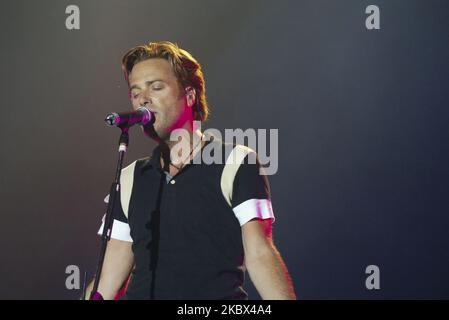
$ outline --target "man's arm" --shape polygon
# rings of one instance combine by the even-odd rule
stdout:
[[[105,256],[100,280],[98,290],[105,300],[112,300],[121,288],[131,272],[134,262],[134,256],[132,250],[132,242],[124,241],[113,239],[108,242]],[[86,291],[86,299],[89,299],[93,286],[93,280],[89,285]]]
[[[273,243],[271,235],[271,219],[254,219],[242,225],[242,234],[245,256],[245,264],[251,279],[262,299],[267,300],[296,300],[296,297],[289,274],[280,254]]]

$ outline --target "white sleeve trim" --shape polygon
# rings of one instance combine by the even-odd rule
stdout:
[[[124,222],[117,220],[114,219],[113,224],[111,235],[111,238],[118,240],[130,242],[133,242],[132,238],[130,234],[130,228],[128,224]],[[101,226],[98,232],[98,235],[102,235],[104,226],[104,218],[103,216],[103,221]]]
[[[272,208],[271,201],[267,199],[249,199],[240,204],[233,209],[235,215],[239,221],[241,227],[247,222],[255,218],[263,219],[267,219],[271,218],[273,223],[275,220],[274,214]]]

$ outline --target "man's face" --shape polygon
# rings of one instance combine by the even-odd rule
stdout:
[[[145,126],[144,131],[154,138],[165,141],[169,140],[170,134],[174,129],[183,127],[190,117],[188,116],[192,111],[187,102],[185,93],[183,88],[181,88],[169,62],[165,59],[153,58],[136,64],[129,75],[129,81],[131,101],[134,110],[141,106],[145,106],[151,111],[155,113],[155,121],[153,125],[157,137],[154,137],[154,132],[150,134],[151,129],[149,125]]]

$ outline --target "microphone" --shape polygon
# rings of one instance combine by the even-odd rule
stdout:
[[[112,126],[116,126],[122,128],[130,127],[134,125],[139,124],[144,125],[154,121],[154,113],[142,106],[137,109],[136,111],[119,113],[111,113],[106,116],[105,121],[107,125]]]

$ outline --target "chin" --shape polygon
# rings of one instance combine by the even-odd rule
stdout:
[[[162,129],[157,126],[155,128],[152,124],[148,124],[144,126],[143,127],[143,128],[145,135],[154,140],[158,142],[170,140],[170,135],[167,131],[167,130]]]

